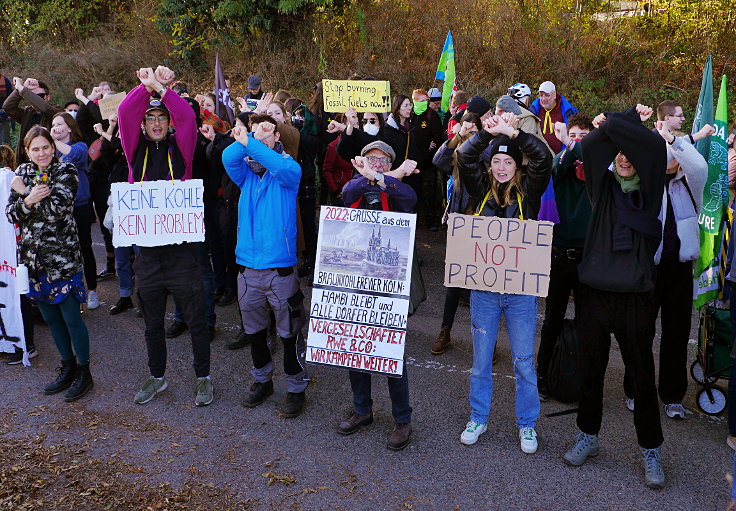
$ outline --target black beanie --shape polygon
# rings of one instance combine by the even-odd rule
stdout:
[[[487,100],[482,97],[478,96],[473,96],[468,100],[466,110],[481,116],[485,115],[491,108],[491,104]]]
[[[517,170],[520,171],[522,166],[523,155],[515,140],[511,140],[507,135],[498,135],[491,140],[490,151],[490,158],[492,159],[495,154],[505,154],[513,158],[517,166]]]

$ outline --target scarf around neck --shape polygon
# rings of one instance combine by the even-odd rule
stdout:
[[[265,173],[267,169],[261,164],[251,157],[247,155],[245,159],[248,165],[253,172],[261,177]],[[283,152],[283,145],[281,141],[277,141],[274,146],[273,150],[281,155]]]

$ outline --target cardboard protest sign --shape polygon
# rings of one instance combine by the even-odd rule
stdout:
[[[545,221],[522,220],[514,218],[504,218],[450,214],[448,222],[444,286],[457,287],[503,293],[520,294],[546,297],[549,284],[553,223]]]
[[[18,347],[24,351],[23,362],[26,366],[30,365],[27,357],[20,301],[20,295],[16,286],[16,271],[17,267],[16,250],[16,229],[3,214],[0,220],[0,352],[9,353],[14,353]],[[10,184],[12,179],[15,175],[12,171],[0,169],[0,211],[5,211],[11,188]]]
[[[148,247],[160,246],[185,242],[203,242],[205,237],[204,222],[203,183],[201,179],[192,179],[185,181],[176,181],[165,180],[130,183],[113,183],[111,189],[113,216],[113,246],[122,247],[134,245]]]
[[[110,117],[118,113],[118,106],[126,96],[126,92],[119,92],[121,93],[111,94],[99,99],[98,104],[102,119],[105,120],[110,119]]]
[[[390,83],[388,81],[368,80],[355,81],[323,79],[323,111],[344,113],[348,108],[353,107],[358,112],[389,112],[391,108]]]
[[[416,215],[412,214],[323,206],[320,215],[319,237],[307,343],[307,362],[344,367],[354,370],[381,373],[397,376],[402,375],[416,224]]]

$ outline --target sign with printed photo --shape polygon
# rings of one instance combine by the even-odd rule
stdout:
[[[402,376],[416,225],[416,215],[403,213],[323,206],[320,215],[319,237],[311,306],[307,347],[307,362],[338,366],[354,370],[381,373],[396,376]]]
[[[204,222],[203,183],[201,179],[191,179],[184,181],[161,180],[131,183],[113,183],[111,187],[113,230],[113,246],[118,247],[125,247],[133,245],[151,247],[188,242],[204,242],[205,231]]]
[[[551,262],[553,222],[455,214],[450,214],[448,221],[444,286],[506,293],[530,295],[547,297]]]

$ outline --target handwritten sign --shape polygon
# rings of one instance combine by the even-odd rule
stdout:
[[[111,189],[113,213],[113,246],[124,247],[134,245],[147,247],[160,246],[185,242],[204,242],[204,221],[203,184],[201,179],[193,179],[185,181],[151,181],[140,183],[113,183]]]
[[[98,101],[101,117],[104,120],[110,119],[110,117],[117,114],[119,105],[126,96],[126,92],[119,92],[121,93],[112,94],[105,96]]]
[[[444,286],[456,287],[505,293],[530,295],[546,297],[549,284],[553,223],[545,221],[522,221],[518,219],[450,214],[448,222]]]
[[[323,105],[324,111],[342,113],[352,106],[358,112],[389,112],[391,108],[390,85],[388,81],[367,80],[357,81],[323,79]]]
[[[16,250],[16,230],[14,224],[10,223],[4,214],[0,219],[0,352],[13,353],[18,349],[22,349],[24,353],[22,362],[26,366],[30,365],[25,342],[20,300],[20,295],[16,286],[16,271],[17,267]],[[15,174],[10,170],[0,168],[0,209],[4,213],[11,189],[10,184]]]
[[[307,351],[307,362],[348,368],[354,370],[402,376],[406,335],[416,216],[412,214],[323,206],[321,210],[317,258],[311,305]]]

